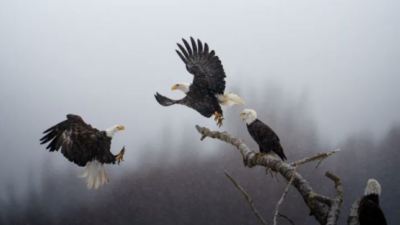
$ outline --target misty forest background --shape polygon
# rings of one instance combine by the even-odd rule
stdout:
[[[269,220],[273,217],[275,207],[287,182],[280,176],[278,182],[261,167],[250,169],[244,167],[241,155],[234,147],[215,140],[207,139],[203,142],[199,141],[200,136],[192,125],[187,125],[193,129],[174,128],[181,133],[170,133],[169,124],[158,128],[147,144],[133,147],[142,149],[139,157],[140,167],[135,170],[124,169],[125,165],[131,163],[127,160],[119,167],[107,166],[111,182],[100,190],[87,191],[82,179],[77,179],[77,173],[81,170],[71,164],[63,170],[59,170],[52,160],[57,154],[43,154],[45,160],[41,167],[43,174],[39,181],[29,175],[23,196],[18,195],[13,180],[2,180],[6,186],[6,199],[0,202],[0,224],[204,224],[258,224],[257,220],[244,198],[223,173],[224,169],[232,174],[251,196],[262,215]],[[400,125],[393,125],[381,139],[375,141],[368,132],[353,135],[344,141],[330,146],[321,143],[316,127],[316,123],[308,109],[308,102],[306,94],[293,101],[284,98],[284,93],[278,89],[258,90],[264,95],[256,96],[247,96],[247,105],[264,105],[259,110],[259,117],[268,124],[279,134],[289,161],[294,161],[313,154],[339,148],[343,151],[324,160],[316,170],[316,162],[301,167],[299,171],[311,184],[318,193],[334,196],[335,192],[332,182],[323,176],[328,170],[341,178],[344,186],[345,199],[341,209],[340,224],[345,224],[351,203],[363,193],[368,178],[377,178],[383,187],[381,202],[389,224],[394,224],[400,220],[400,211],[396,200],[400,199],[400,177],[396,168],[396,163],[400,158]],[[280,211],[299,224],[317,224],[313,217],[308,216],[308,209],[299,194],[292,187]],[[248,133],[244,123],[235,115],[226,109],[227,119],[221,130],[225,130],[243,139],[254,150],[258,150]],[[212,148],[212,153],[206,157],[198,157],[207,148]],[[160,113],[167,117],[168,109],[160,108]],[[280,219],[280,224],[288,224],[286,220]],[[182,108],[197,117],[195,112]],[[114,152],[117,147],[113,146]]]

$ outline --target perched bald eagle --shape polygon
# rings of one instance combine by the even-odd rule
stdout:
[[[178,43],[178,46],[181,51],[176,50],[179,56],[186,65],[186,70],[194,76],[192,84],[182,83],[176,84],[170,89],[175,90],[179,90],[185,93],[186,95],[183,99],[177,100],[170,99],[158,93],[155,96],[156,100],[163,106],[170,106],[176,104],[184,105],[197,111],[202,115],[208,118],[214,115],[218,126],[222,126],[223,116],[223,112],[220,105],[229,106],[236,104],[244,104],[244,100],[234,93],[224,93],[225,89],[225,78],[226,76],[220,60],[213,50],[210,52],[207,43],[203,45],[201,41],[197,39],[197,44],[191,36],[191,47],[185,39],[182,39],[186,49]]]
[[[259,146],[259,154],[269,154],[273,152],[279,156],[283,161],[287,159],[285,155],[282,147],[280,143],[280,140],[276,133],[268,126],[261,121],[257,119],[257,113],[253,110],[249,109],[245,109],[239,114],[247,124],[247,127],[250,134]]]
[[[43,144],[50,142],[46,149],[49,149],[50,152],[57,151],[61,148],[61,153],[70,161],[82,167],[86,167],[84,171],[78,176],[85,179],[88,189],[101,187],[104,183],[108,183],[109,181],[107,174],[104,168],[104,164],[115,164],[117,161],[118,165],[123,158],[125,150],[124,147],[118,155],[113,155],[110,151],[111,145],[111,141],[115,133],[121,130],[124,130],[124,126],[118,125],[113,126],[103,131],[99,131],[83,121],[83,120],[80,116],[69,114],[67,116],[67,120],[61,122],[43,132],[46,135],[40,139],[42,145]]]
[[[360,225],[386,225],[387,223],[384,214],[379,205],[379,197],[381,193],[381,187],[378,181],[374,179],[369,179],[366,187],[364,195],[361,200],[359,205],[358,212],[358,216]]]

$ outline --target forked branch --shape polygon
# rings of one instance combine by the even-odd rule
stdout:
[[[302,164],[316,160],[325,158],[341,150],[338,149],[327,153],[323,153],[297,161],[293,163],[289,164],[282,161],[269,155],[257,156],[255,152],[250,150],[247,146],[241,139],[235,138],[226,132],[211,131],[208,129],[197,125],[196,128],[201,135],[201,141],[208,137],[221,140],[234,146],[241,152],[245,165],[251,168],[255,166],[263,166],[281,174],[288,182],[293,178],[292,184],[302,196],[305,202],[311,211],[310,215],[313,215],[321,225],[326,225],[328,221],[335,221],[335,223],[329,223],[331,224],[335,224],[339,215],[339,208],[343,198],[343,189],[339,179],[334,176],[326,175],[335,182],[338,194],[334,200],[325,196],[324,201],[318,200],[317,195],[306,180],[301,175],[295,171],[295,167]]]

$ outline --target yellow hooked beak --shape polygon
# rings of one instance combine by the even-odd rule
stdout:
[[[244,122],[245,118],[244,116],[247,115],[243,112],[242,112],[239,114],[239,116],[244,118],[242,119]]]
[[[124,130],[125,128],[125,127],[121,125],[122,126],[118,126],[117,129],[120,130]]]
[[[177,85],[175,85],[171,87],[172,92],[173,91],[177,89]]]

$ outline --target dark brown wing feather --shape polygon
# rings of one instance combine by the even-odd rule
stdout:
[[[202,115],[208,118],[214,115],[215,112],[218,112],[222,117],[223,113],[221,107],[218,100],[215,96],[215,95],[207,91],[207,90],[191,86],[190,91],[188,92],[186,97],[181,100],[180,104],[186,105],[187,106],[195,110],[201,114]]]
[[[42,145],[49,142],[47,149],[52,152],[61,149],[61,153],[70,161],[80,166],[85,166],[87,162],[92,161],[94,158],[103,163],[111,163],[115,162],[115,156],[110,152],[111,142],[111,138],[107,137],[104,132],[102,132],[85,123],[80,116],[70,114],[67,115],[67,119],[48,129],[44,132],[45,136],[40,139]]]
[[[222,115],[223,113],[218,101],[216,97],[203,89],[204,90],[193,90],[187,93],[187,96],[180,100],[173,100],[166,97],[158,93],[155,94],[155,98],[160,105],[167,106],[178,104],[184,105],[195,110],[204,116],[208,118],[212,116],[216,111]]]
[[[260,148],[260,152],[267,153],[271,151],[275,152],[283,161],[287,159],[285,155],[282,147],[280,143],[280,139],[272,129],[261,121],[257,119],[252,123],[249,125],[247,125],[248,130],[253,139],[256,141]]]
[[[199,39],[196,44],[194,38],[190,37],[192,46],[184,39],[182,39],[185,47],[178,43],[180,51],[176,51],[179,56],[186,65],[187,70],[194,75],[194,79],[192,85],[196,86],[200,88],[206,89],[216,94],[223,94],[225,89],[225,78],[226,76],[220,59],[216,56],[214,51],[209,52],[208,46],[207,44],[203,45]]]
[[[175,104],[179,104],[181,100],[174,100],[169,98],[162,95],[157,92],[155,95],[155,97],[158,103],[163,106],[170,106]]]
[[[369,196],[364,196],[360,202],[358,213],[359,215],[359,219],[360,225],[387,225],[387,223],[384,214],[379,205],[379,200],[377,195],[367,195]]]

